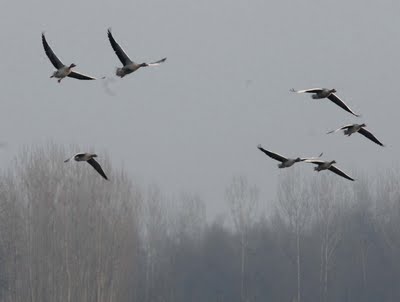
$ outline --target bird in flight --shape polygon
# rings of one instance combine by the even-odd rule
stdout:
[[[108,179],[106,175],[100,165],[94,158],[97,157],[97,154],[91,153],[87,153],[81,152],[83,153],[78,153],[71,157],[72,158],[67,159],[64,161],[65,163],[71,161],[69,160],[74,160],[79,162],[81,161],[85,161],[93,167],[104,179],[108,180]]]
[[[112,35],[111,30],[112,29],[108,29],[108,37],[111,45],[114,51],[123,65],[122,69],[118,67],[116,71],[116,75],[122,78],[127,75],[137,70],[142,67],[144,67],[157,66],[166,61],[167,57],[154,62],[148,63],[137,63],[131,60],[121,47],[115,40]]]
[[[280,168],[285,168],[290,167],[296,163],[299,162],[308,160],[315,159],[315,157],[305,158],[299,158],[301,157],[293,158],[287,158],[279,154],[265,149],[260,145],[258,145],[257,148],[268,156],[276,160],[282,162],[277,166]],[[322,153],[317,157],[321,157],[323,153]]]
[[[72,68],[76,67],[77,66],[73,63],[68,66],[64,65],[55,54],[47,42],[44,33],[42,33],[42,41],[45,52],[51,62],[56,69],[50,77],[51,78],[56,78],[58,79],[58,83],[60,83],[63,78],[68,77],[69,77],[81,80],[96,80],[96,78],[73,71]]]
[[[365,123],[361,124],[349,124],[341,127],[335,130],[333,130],[326,133],[328,134],[340,131],[340,130],[344,130],[344,135],[348,135],[349,136],[354,133],[358,133],[364,136],[377,144],[381,146],[384,146],[371,132],[364,128],[367,125]]]
[[[335,164],[336,162],[335,160],[331,161],[325,161],[314,159],[310,159],[312,160],[305,160],[305,162],[312,163],[318,165],[313,169],[318,172],[324,170],[329,170],[337,174],[338,175],[343,177],[352,181],[354,181],[354,179],[349,176],[332,164]]]
[[[352,114],[358,117],[361,115],[357,114],[336,95],[336,90],[334,89],[320,88],[314,88],[302,90],[296,90],[292,88],[290,91],[292,92],[299,93],[312,93],[312,98],[315,99],[322,99],[327,98],[334,103],[343,109]]]

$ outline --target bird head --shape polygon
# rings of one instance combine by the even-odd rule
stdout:
[[[334,89],[334,88],[329,91],[332,93],[336,93],[337,92],[336,89]]]
[[[142,67],[145,67],[150,66],[146,63],[143,63],[138,66]]]
[[[300,162],[301,161],[301,157],[300,159],[299,157],[295,159],[295,162]]]
[[[359,126],[364,127],[366,127],[366,125],[367,124],[363,123]]]
[[[76,64],[72,63],[72,65],[71,63],[69,67],[70,69],[76,67]]]
[[[334,160],[330,162],[332,163],[330,164],[333,164],[338,163]]]

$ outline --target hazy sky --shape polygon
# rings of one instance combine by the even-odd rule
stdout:
[[[276,185],[280,176],[291,173],[291,169],[277,169],[277,163],[255,149],[258,144],[289,157],[316,155],[323,151],[325,160],[336,159],[339,167],[355,178],[397,165],[400,148],[398,131],[400,74],[399,1],[346,0],[324,1],[315,0],[293,1],[192,1],[184,0],[156,1],[100,0],[70,1],[43,0],[38,2],[10,1],[0,11],[0,37],[2,42],[0,83],[2,87],[0,116],[1,140],[7,142],[7,148],[1,150],[0,164],[5,168],[23,144],[41,144],[50,139],[67,146],[75,144],[81,147],[78,151],[95,150],[100,155],[108,152],[115,167],[125,166],[135,181],[143,184],[158,183],[168,195],[185,191],[199,193],[208,203],[211,214],[222,209],[225,188],[234,175],[243,175],[261,188],[263,200],[275,199]],[[54,69],[43,50],[40,36],[42,31],[55,52],[65,64],[75,63],[77,71],[96,76],[108,76],[115,79],[107,85],[116,95],[107,94],[104,81],[81,81],[66,78],[59,84],[49,77]],[[106,32],[108,27],[112,28],[114,36],[132,58],[139,62],[169,57],[167,62],[159,67],[140,70],[121,79],[114,76],[115,67],[121,65],[109,44]],[[309,95],[299,95],[288,92],[290,88],[302,89],[319,86],[336,88],[340,97],[355,111],[362,114],[362,118],[354,117],[329,101],[313,101]],[[341,134],[325,135],[327,131],[352,122],[365,122],[369,128],[387,147],[382,148],[357,134],[349,138]],[[299,164],[292,169],[299,169],[304,177],[318,177],[311,165]],[[342,185],[357,185],[332,174]]]

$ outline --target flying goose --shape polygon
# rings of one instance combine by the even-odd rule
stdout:
[[[111,30],[112,29],[108,29],[108,37],[111,45],[114,51],[123,65],[123,67],[121,68],[117,68],[116,73],[116,75],[122,78],[127,75],[137,70],[142,67],[157,66],[166,61],[167,57],[151,63],[136,63],[129,58],[122,48],[115,40],[112,35]]]
[[[352,114],[358,117],[361,116],[354,112],[335,94],[336,90],[335,89],[319,88],[314,88],[303,90],[296,90],[292,88],[290,91],[297,93],[313,93],[312,98],[315,99],[320,99],[327,98],[334,103],[339,106],[343,109]]]
[[[349,136],[354,133],[358,133],[361,134],[372,141],[381,146],[384,146],[372,133],[365,129],[366,125],[365,123],[361,124],[352,124],[346,125],[335,130],[333,130],[326,133],[328,134],[333,133],[342,130],[344,130],[344,135],[348,135]]]
[[[100,165],[94,158],[95,157],[97,157],[97,155],[92,153],[78,153],[76,154],[70,158],[65,160],[64,163],[68,162],[73,159],[74,160],[79,162],[80,161],[85,161],[91,165],[104,179],[108,180],[107,176],[105,174]]]
[[[276,160],[282,162],[277,166],[280,168],[286,168],[291,166],[298,162],[315,159],[315,157],[307,158],[302,158],[298,157],[294,159],[285,157],[276,153],[269,151],[261,147],[263,146],[259,145],[258,144],[257,148],[268,156]],[[323,153],[322,153],[317,157],[321,157]]]
[[[312,160],[305,160],[305,162],[312,163],[318,165],[313,169],[318,172],[324,170],[329,170],[343,177],[352,181],[354,181],[354,179],[349,176],[332,164],[335,164],[336,162],[335,160],[331,161],[325,161],[314,159],[310,159]]]
[[[62,79],[68,76],[69,77],[81,80],[96,80],[96,78],[79,73],[71,70],[73,69],[71,68],[77,66],[73,63],[68,66],[64,65],[55,54],[47,42],[44,33],[42,33],[42,41],[44,49],[46,53],[46,54],[53,65],[57,70],[53,72],[52,76],[50,76],[50,78],[54,78],[52,77],[58,78],[58,83],[60,83]]]

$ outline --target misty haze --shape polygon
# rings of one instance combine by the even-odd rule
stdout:
[[[399,17],[400,1],[258,1],[186,1],[180,0],[52,1],[37,2],[9,1],[0,11],[2,51],[1,61],[0,168],[0,301],[9,302],[133,302],[173,302],[202,301],[229,302],[302,301],[400,302],[400,207],[398,118],[400,109],[398,97],[400,61]],[[307,88],[325,88],[323,98],[312,98]]]

